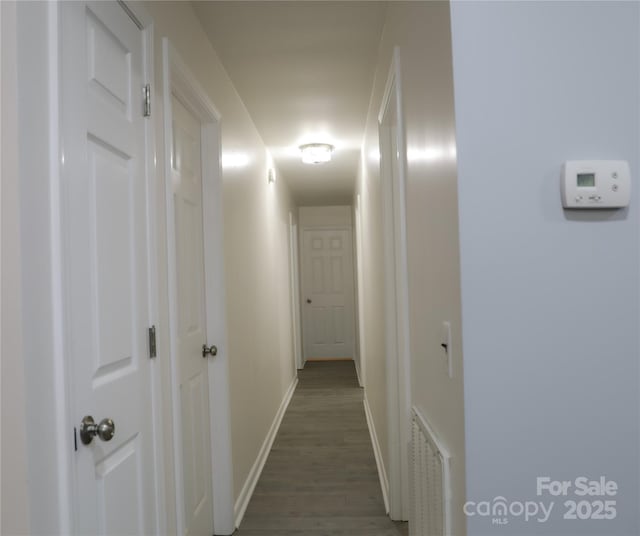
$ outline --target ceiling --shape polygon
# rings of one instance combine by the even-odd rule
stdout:
[[[286,2],[264,1],[193,1],[194,8],[213,46],[217,52],[274,160],[282,178],[286,180],[298,205],[351,204],[380,38],[384,22],[386,2],[350,1],[292,1]],[[335,148],[331,163],[314,165],[302,164],[297,146],[315,142],[331,143]]]

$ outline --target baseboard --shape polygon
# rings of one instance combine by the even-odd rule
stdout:
[[[234,506],[234,516],[236,529],[240,526],[246,510],[263,469],[287,408],[290,402],[298,382],[298,378],[295,377],[289,387],[274,418],[272,424],[239,495]]]
[[[315,357],[313,358],[309,358],[305,361],[308,362],[316,362],[337,361],[354,361],[353,358],[349,357]]]
[[[359,362],[354,360],[354,363],[357,377],[358,383],[358,385],[362,388],[364,388],[364,385],[361,378]]]
[[[372,443],[382,492],[386,513],[389,514],[389,483],[383,460],[382,458],[380,446],[371,412],[366,395],[366,393],[363,400],[364,404],[364,409]]]

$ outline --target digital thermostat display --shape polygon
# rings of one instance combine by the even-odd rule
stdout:
[[[583,187],[595,187],[595,173],[577,173],[577,186],[582,188]]]
[[[600,160],[588,160],[584,161],[565,161],[561,183],[562,207],[574,209],[599,209],[627,207],[630,200],[630,173],[629,166],[626,161]]]

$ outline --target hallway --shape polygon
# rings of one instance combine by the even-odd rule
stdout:
[[[511,2],[415,1],[52,0],[44,2],[0,1],[0,342],[1,470],[0,535],[385,536],[414,534],[475,536],[500,533],[566,536],[573,533],[640,536],[640,1]]]
[[[407,534],[407,523],[394,523],[386,515],[372,448],[362,403],[363,392],[358,385],[353,361],[334,361],[330,362],[307,362],[305,369],[299,371],[299,384],[289,406],[266,464],[237,535],[242,536],[283,536],[306,535],[313,536],[338,535],[397,536]]]

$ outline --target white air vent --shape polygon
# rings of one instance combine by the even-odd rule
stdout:
[[[450,457],[447,451],[443,448],[425,419],[414,406],[412,413],[411,461],[412,465],[411,509],[410,513],[409,528],[411,536],[449,536],[451,524],[450,487]]]

